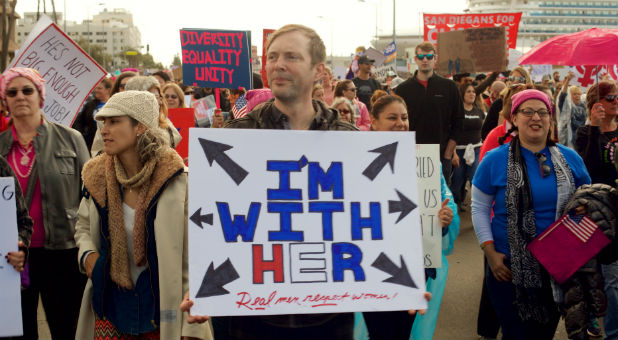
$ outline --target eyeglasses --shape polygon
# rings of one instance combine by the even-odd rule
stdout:
[[[168,99],[178,99],[178,96],[174,94],[165,94],[165,98]]]
[[[618,98],[618,95],[607,95],[603,98],[607,101],[610,102],[612,102]]]
[[[350,110],[346,109],[339,109],[338,111],[342,114],[350,114],[351,112]]]
[[[22,89],[21,90],[17,89],[8,89],[6,92],[6,96],[11,98],[16,96],[20,91],[26,96],[29,96],[33,94],[35,90],[33,87],[26,87]]]
[[[527,117],[531,117],[536,113],[542,118],[548,117],[550,113],[549,110],[545,109],[540,109],[536,110],[529,108],[525,108],[527,109],[522,109],[517,111],[523,114],[523,115]]]
[[[509,76],[507,79],[512,82],[514,82],[516,81],[520,83],[524,83],[526,80],[526,78],[524,77]]]
[[[434,54],[432,53],[428,53],[430,54],[417,54],[416,57],[420,60],[424,60],[422,59],[427,58],[427,60],[432,60],[434,58]]]
[[[544,178],[550,175],[551,173],[551,168],[548,164],[544,163],[547,161],[547,156],[543,153],[535,153],[535,157],[536,157],[538,162],[542,177]]]
[[[357,88],[349,88],[345,90],[347,91],[351,91],[356,92],[357,90]]]

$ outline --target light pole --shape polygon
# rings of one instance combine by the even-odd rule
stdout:
[[[393,0],[393,34],[392,39],[394,44],[396,40],[396,22],[395,24],[396,18],[396,14],[395,16],[396,11],[395,10],[396,0]]]

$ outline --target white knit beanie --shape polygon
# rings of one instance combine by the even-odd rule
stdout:
[[[99,112],[93,117],[97,120],[102,120],[106,117],[123,116],[128,116],[136,120],[144,125],[149,129],[154,129],[159,127],[159,105],[157,100],[152,93],[144,91],[124,91],[115,94],[110,98]]]

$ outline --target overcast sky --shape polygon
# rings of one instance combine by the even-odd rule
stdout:
[[[369,46],[376,29],[376,9],[379,35],[391,35],[393,27],[393,0],[316,0],[310,1],[288,0],[262,0],[201,1],[121,0],[55,0],[57,12],[65,12],[68,20],[79,22],[105,9],[125,8],[133,14],[134,23],[140,30],[145,53],[145,45],[150,44],[150,52],[156,60],[166,65],[170,64],[174,55],[180,53],[179,28],[199,28],[245,30],[252,30],[252,45],[257,45],[261,52],[262,29],[274,29],[289,23],[303,24],[316,29],[324,41],[329,55],[332,45],[333,55],[349,55],[358,46]],[[417,1],[400,0],[396,1],[396,31],[400,33],[417,33],[422,31],[422,13],[461,13],[466,7],[466,0]],[[24,12],[37,12],[37,0],[18,0],[16,10],[20,15]],[[42,13],[43,2],[47,2],[47,10],[51,14],[51,0],[40,0]]]

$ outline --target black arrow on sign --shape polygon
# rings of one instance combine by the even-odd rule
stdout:
[[[417,288],[417,287],[411,276],[408,271],[407,267],[403,258],[403,256],[400,256],[401,264],[401,268],[397,267],[382,251],[378,257],[373,263],[372,266],[391,275],[392,277],[384,280],[381,282],[387,282],[401,285],[413,288]]]
[[[239,278],[239,276],[232,264],[229,258],[216,269],[214,269],[214,262],[211,262],[204,277],[201,285],[197,293],[196,298],[207,297],[230,294],[223,286]]]
[[[401,212],[396,222],[397,223],[405,217],[417,207],[417,205],[397,190],[396,191],[399,197],[399,201],[394,201],[390,200],[388,201],[389,205],[389,213]]]
[[[233,147],[232,146],[216,142],[201,138],[198,139],[203,149],[210,166],[211,166],[215,160],[233,180],[238,186],[249,173],[224,153]]]
[[[205,215],[201,215],[201,208],[199,208],[190,218],[190,220],[196,224],[199,227],[203,229],[203,227],[202,223],[206,223],[210,225],[213,225],[213,214],[211,213]]]
[[[363,176],[364,175],[373,181],[375,178],[386,165],[390,163],[391,171],[394,172],[394,164],[395,158],[398,142],[393,143],[368,151],[371,152],[380,153],[380,155],[373,161],[370,164],[363,172]]]

